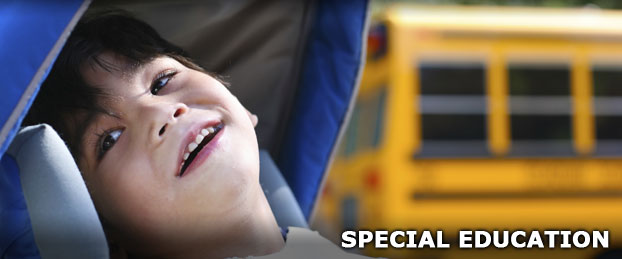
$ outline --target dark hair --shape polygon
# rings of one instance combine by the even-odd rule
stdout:
[[[151,26],[135,18],[126,11],[109,9],[85,14],[75,27],[42,86],[23,124],[28,125],[43,123],[50,124],[61,136],[65,141],[75,159],[80,160],[82,138],[88,126],[98,114],[111,114],[104,105],[107,94],[99,88],[89,85],[82,76],[81,69],[88,66],[101,68],[109,72],[122,69],[101,59],[100,55],[105,52],[110,52],[121,58],[131,67],[137,67],[146,63],[159,56],[169,56],[189,68],[205,72],[201,67],[194,63],[182,49],[163,39]]]

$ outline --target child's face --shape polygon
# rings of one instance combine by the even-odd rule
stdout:
[[[103,89],[112,95],[106,103],[116,116],[100,115],[85,133],[80,166],[98,211],[113,229],[113,237],[138,248],[143,247],[150,250],[171,250],[197,245],[192,243],[206,233],[212,233],[215,242],[226,239],[228,232],[239,231],[239,223],[252,216],[255,196],[261,193],[258,178],[259,167],[257,142],[254,130],[255,121],[234,96],[219,81],[204,73],[190,69],[170,57],[159,57],[130,73],[115,71],[109,72],[100,68],[88,67],[83,68],[83,75],[88,83]],[[180,177],[182,162],[186,153],[193,154],[188,147],[202,130],[211,127],[216,128],[215,133],[208,134],[204,139],[212,138],[197,154]],[[110,54],[103,54],[102,59],[122,68],[125,64]]]

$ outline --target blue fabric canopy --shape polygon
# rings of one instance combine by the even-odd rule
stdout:
[[[41,0],[26,1],[13,0],[0,1],[0,61],[0,76],[3,80],[2,87],[3,92],[0,96],[0,121],[2,126],[0,130],[0,157],[4,154],[20,125],[42,83],[75,23],[91,1],[79,0],[45,1]]]
[[[316,16],[310,34],[304,61],[301,80],[292,112],[292,117],[278,163],[297,199],[307,219],[311,217],[322,183],[340,132],[345,126],[345,120],[358,86],[358,81],[364,54],[363,43],[365,34],[368,2],[364,0],[332,1],[331,0],[318,1]]]
[[[39,258],[40,254],[35,242],[30,219],[20,181],[19,167],[11,156],[5,154],[33,100],[37,93],[39,88],[49,71],[71,29],[87,7],[89,1],[80,0],[46,1],[30,1],[8,0],[0,3],[0,63],[0,76],[3,80],[2,88],[3,92],[0,96],[0,146],[0,218],[2,219],[0,227],[0,256],[11,258]]]

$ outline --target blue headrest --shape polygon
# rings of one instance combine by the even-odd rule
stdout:
[[[31,224],[21,186],[19,176],[19,169],[15,160],[12,156],[4,155],[0,161],[0,223],[0,254],[4,258],[34,258],[39,257],[39,252],[34,241]]]

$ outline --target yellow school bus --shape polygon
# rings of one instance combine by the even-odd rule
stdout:
[[[335,241],[340,241],[339,233],[347,229],[386,229],[443,230],[447,240],[455,240],[460,229],[482,230],[610,230],[610,249],[485,249],[475,250],[445,249],[367,249],[363,252],[372,256],[439,258],[593,258],[621,245],[622,237],[622,12],[593,9],[502,8],[496,7],[446,7],[396,5],[388,9],[371,29],[368,56],[355,109],[328,178],[316,217],[320,222],[333,224]]]

